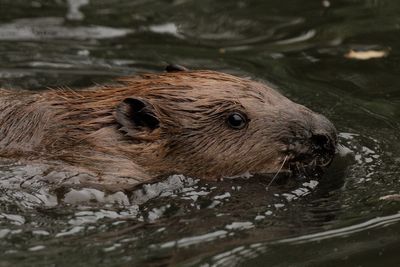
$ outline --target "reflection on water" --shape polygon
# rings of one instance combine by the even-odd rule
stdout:
[[[127,29],[116,29],[108,27],[97,26],[81,27],[68,27],[64,26],[64,20],[61,18],[50,18],[26,19],[20,19],[11,23],[3,24],[0,28],[0,40],[7,41],[32,41],[36,40],[41,41],[46,41],[46,39],[65,39],[69,40],[78,39],[92,39],[115,38],[123,36],[128,34],[131,31]]]
[[[81,7],[86,5],[89,4],[89,0],[69,0],[67,1],[68,7],[68,12],[66,16],[67,19],[72,20],[82,20],[84,19],[84,15],[80,10]]]
[[[394,1],[299,1],[284,2],[251,0],[231,1],[125,1],[103,0],[33,1],[3,0],[0,14],[0,86],[33,90],[59,86],[81,87],[109,81],[115,77],[146,71],[160,71],[169,62],[182,64],[194,69],[214,69],[273,83],[288,97],[330,117],[341,132],[337,158],[323,179],[300,182],[280,181],[268,188],[269,179],[257,178],[207,182],[176,175],[137,190],[111,193],[94,188],[48,188],[46,179],[60,180],[74,173],[48,173],[41,166],[25,165],[2,158],[0,166],[0,248],[4,253],[0,259],[0,265],[55,265],[68,266],[76,264],[160,266],[164,265],[203,266],[263,265],[280,266],[356,266],[397,265],[399,214],[400,203],[393,197],[400,193],[399,176],[399,154],[400,104],[398,52],[400,45],[398,38],[400,4]],[[359,60],[346,56],[352,51],[385,51],[387,56]]]

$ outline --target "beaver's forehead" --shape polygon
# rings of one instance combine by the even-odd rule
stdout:
[[[145,82],[136,79],[138,83],[146,85],[145,91],[152,94],[158,93],[161,94],[188,94],[201,97],[206,96],[211,98],[220,94],[224,95],[224,98],[229,96],[236,97],[245,97],[250,95],[252,97],[264,98],[266,93],[271,90],[268,87],[262,84],[254,82],[248,79],[241,78],[230,75],[207,71],[198,71],[194,72],[165,74],[145,76]]]
[[[241,103],[244,105],[248,104],[251,105],[261,105],[268,104],[266,105],[285,104],[287,99],[284,96],[273,90],[261,84],[249,81],[245,84],[221,83],[212,81],[204,84],[182,84],[173,87],[167,86],[162,88],[159,84],[157,89],[148,91],[148,96],[156,98],[165,99],[169,98],[178,102],[187,100],[190,102],[206,101],[207,102],[218,102],[231,101]]]
[[[267,85],[260,82],[253,81],[247,78],[242,78],[226,74],[222,74],[218,72],[206,71],[197,71],[188,73],[182,74],[177,81],[177,85],[181,84],[187,86],[189,90],[187,93],[193,95],[197,95],[200,97],[228,99],[233,99],[231,100],[239,99],[246,102],[259,102],[270,104],[276,104],[275,101],[284,104],[291,101],[278,92]]]
[[[254,105],[258,102],[261,103],[273,104],[276,102],[285,102],[286,98],[266,85],[246,78],[241,78],[227,74],[211,71],[187,71],[183,72],[158,74],[145,74],[138,77],[128,78],[123,80],[133,95],[143,96],[148,98],[170,100],[175,102],[217,101],[225,101],[244,102]]]

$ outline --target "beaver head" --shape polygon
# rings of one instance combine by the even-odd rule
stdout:
[[[173,172],[201,178],[212,179],[239,175],[247,172],[254,174],[276,173],[279,169],[297,172],[312,171],[328,166],[334,155],[337,137],[335,127],[325,117],[291,101],[265,84],[214,71],[181,71],[164,74],[149,74],[123,80],[124,85],[112,94],[125,97],[116,105],[113,113],[117,126],[119,135],[123,136],[118,145],[133,161],[137,162],[149,172],[157,175]]]

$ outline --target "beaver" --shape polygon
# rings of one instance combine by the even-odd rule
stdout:
[[[136,186],[173,173],[210,180],[240,175],[244,173],[265,174],[283,171],[295,172],[300,170],[324,168],[330,164],[334,155],[337,139],[335,127],[327,118],[291,101],[266,84],[215,71],[203,70],[188,70],[183,67],[169,66],[164,73],[147,73],[118,79],[115,84],[98,86],[80,90],[58,89],[32,92],[0,89],[0,154],[4,157],[32,162],[45,162],[58,168],[70,168],[97,178],[92,183]]]

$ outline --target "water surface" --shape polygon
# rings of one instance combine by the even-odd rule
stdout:
[[[172,176],[164,182],[146,187],[129,195],[117,194],[111,195],[92,189],[64,192],[28,185],[22,191],[15,183],[22,177],[41,175],[41,169],[2,159],[0,166],[0,266],[88,266],[164,266],[168,265],[191,266],[397,266],[400,262],[398,254],[400,247],[400,204],[395,195],[399,194],[400,132],[400,77],[400,38],[400,2],[385,0],[264,1],[256,0],[224,1],[166,0],[162,1],[102,0],[34,1],[0,0],[0,87],[37,90],[61,86],[76,88],[107,82],[116,77],[143,72],[159,72],[169,63],[178,63],[194,69],[211,69],[249,77],[272,84],[288,97],[325,115],[332,120],[340,132],[341,151],[322,180],[275,184],[269,188],[266,179],[228,180],[216,183],[206,183],[188,177]],[[363,60],[345,57],[351,51],[384,51],[387,56]]]

